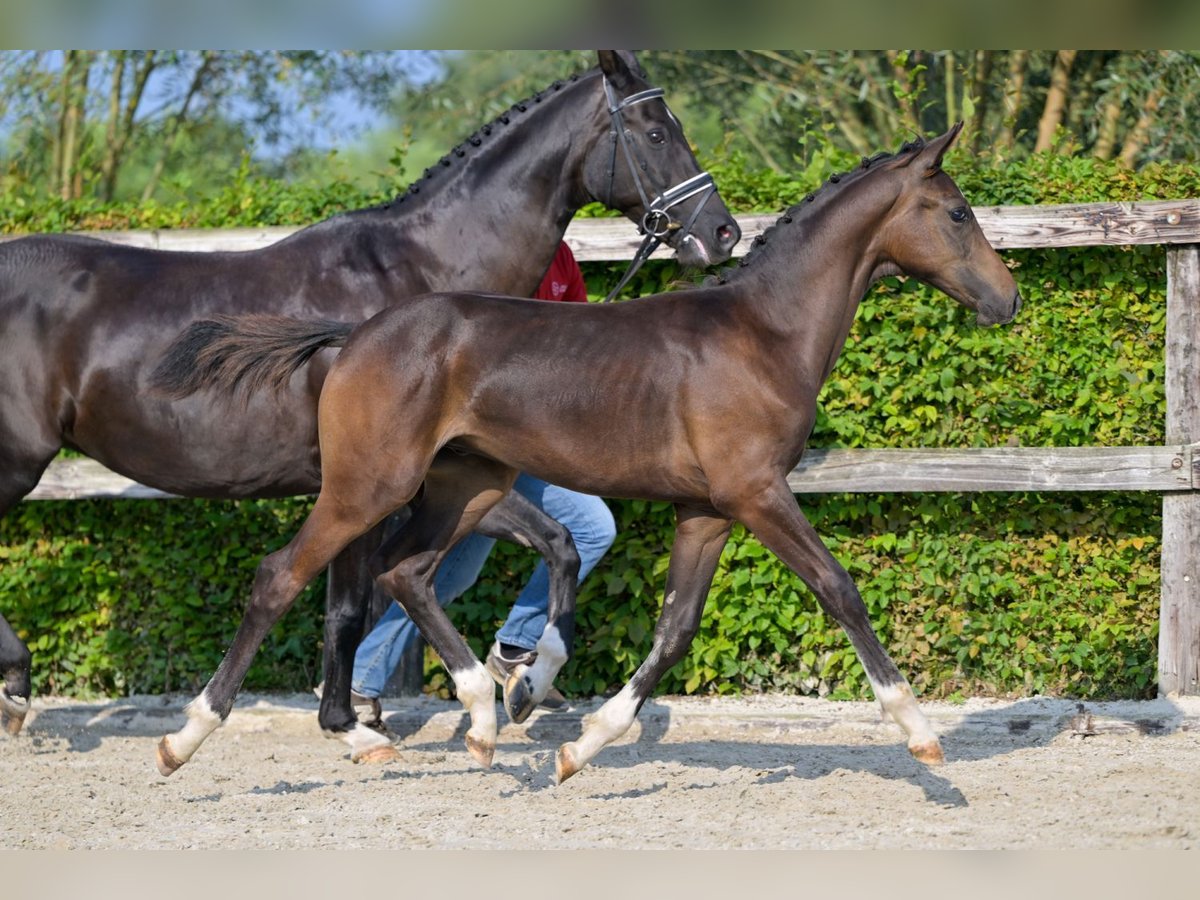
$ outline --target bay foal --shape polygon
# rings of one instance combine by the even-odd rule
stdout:
[[[874,633],[858,590],[799,509],[785,477],[800,459],[815,418],[817,393],[836,362],[864,292],[881,276],[904,273],[935,286],[976,312],[979,324],[1007,323],[1018,311],[1021,299],[1012,275],[984,237],[967,202],[940,164],[961,125],[941,136],[868,161],[785,214],[738,267],[701,287],[612,305],[568,306],[469,293],[431,294],[382,313],[360,326],[271,321],[280,335],[291,332],[291,351],[226,330],[208,378],[219,390],[245,376],[284,379],[308,347],[345,344],[325,382],[319,409],[323,484],[315,506],[294,540],[261,563],[245,618],[215,676],[189,708],[188,726],[160,742],[159,765],[165,773],[181,765],[224,718],[260,641],[301,590],[344,545],[425,488],[412,520],[372,561],[378,582],[401,602],[445,663],[472,721],[465,743],[481,765],[491,765],[497,727],[493,689],[488,675],[436,602],[431,584],[440,559],[509,489],[518,471],[601,496],[669,500],[677,510],[676,534],[653,649],[625,687],[602,706],[578,740],[561,746],[556,759],[559,781],[576,773],[628,727],[667,669],[680,660],[696,633],[712,577],[734,520],[740,521],[805,581],[823,608],[848,632],[883,710],[904,730],[912,755],[928,764],[942,761],[942,749],[905,680]],[[538,690],[563,654],[564,637],[548,623],[535,664],[516,676]]]

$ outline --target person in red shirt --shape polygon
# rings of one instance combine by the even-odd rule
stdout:
[[[513,488],[569,530],[580,557],[579,579],[580,583],[612,545],[616,532],[613,516],[601,498],[561,488],[521,472]],[[419,633],[399,604],[393,603],[361,642],[356,652],[352,682],[353,705],[369,709],[368,721],[380,721],[379,696],[407,648]],[[518,664],[531,664],[536,657],[535,647],[547,620],[549,577],[543,560],[522,590],[487,655],[486,668],[500,685]],[[476,580],[496,540],[473,532],[449,550],[435,576],[435,594],[444,607],[467,590]],[[533,298],[561,302],[587,302],[587,292],[582,273],[568,245],[562,242]],[[566,706],[562,694],[553,688],[542,705],[553,708]]]
[[[564,241],[559,246],[541,283],[533,295],[534,299],[571,302],[587,302],[586,286],[579,266],[570,248]]]

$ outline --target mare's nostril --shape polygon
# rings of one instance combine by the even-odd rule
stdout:
[[[731,247],[736,244],[740,237],[740,229],[735,225],[726,224],[719,227],[716,233],[719,244],[723,247]]]

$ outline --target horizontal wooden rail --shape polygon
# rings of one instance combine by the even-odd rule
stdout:
[[[1200,446],[1168,447],[904,449],[811,449],[787,479],[794,493],[874,493],[946,491],[977,492],[1010,491],[1188,491],[1200,486]],[[148,499],[174,496],[136,483],[89,459],[75,458],[55,460],[27,500],[107,498]]]
[[[991,207],[975,207],[976,216],[988,240],[999,249],[1108,245],[1200,243],[1200,199],[1171,201]],[[259,249],[285,238],[299,229],[291,227],[180,229],[96,232],[91,235],[119,244],[177,251],[239,251]],[[578,260],[585,262],[618,262],[631,260],[641,241],[633,224],[624,218],[573,219],[565,235]],[[733,252],[738,258],[748,251],[751,241],[778,220],[778,213],[736,215],[744,236]],[[661,246],[652,258],[668,259],[674,251]],[[0,240],[12,240],[19,235],[2,235]]]

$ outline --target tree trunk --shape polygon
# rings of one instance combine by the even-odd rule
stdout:
[[[1100,121],[1097,138],[1093,152],[1095,157],[1102,160],[1111,160],[1116,141],[1117,131],[1121,113],[1121,101],[1118,93],[1115,89],[1104,102],[1102,106]]]
[[[1068,97],[1070,81],[1070,73],[1077,51],[1073,50],[1059,50],[1056,55],[1051,75],[1051,80],[1041,118],[1039,122],[1037,139],[1034,150],[1035,153],[1047,151],[1053,147],[1056,133],[1063,119]]]
[[[86,135],[86,105],[90,58],[90,51],[67,51],[64,66],[64,103],[60,119],[61,152],[58,175],[59,195],[65,200],[77,198],[82,194],[82,172],[79,166],[82,145]]]
[[[958,106],[956,94],[955,63],[955,58],[952,50],[947,50],[943,61],[944,67],[945,100],[946,108],[946,130],[953,126],[958,119]]]
[[[153,195],[183,125],[187,118],[191,103],[202,88],[216,58],[215,51],[205,51],[180,108],[171,118],[164,137],[161,151],[142,193],[142,202],[148,201]]]
[[[1002,125],[997,137],[996,146],[1000,149],[1008,149],[1013,147],[1016,122],[1021,108],[1029,51],[1025,50],[1011,51],[1003,96],[1003,106],[1004,110]]]
[[[130,92],[123,105],[121,99],[125,69],[127,62],[127,51],[118,51],[119,56],[114,67],[114,75],[109,101],[109,119],[106,131],[105,153],[101,166],[103,198],[107,201],[112,201],[121,164],[134,128],[134,120],[142,99],[148,79],[156,64],[155,51],[147,51],[146,55],[134,70],[134,77]]]
[[[1118,159],[1120,164],[1126,168],[1132,169],[1137,158],[1148,141],[1150,130],[1156,116],[1159,103],[1163,94],[1163,88],[1156,87],[1151,90],[1143,104],[1141,114],[1136,124],[1124,143]]]
[[[105,201],[111,202],[115,183],[115,173],[120,153],[118,148],[120,119],[122,106],[122,94],[128,51],[113,51],[113,70],[108,99],[108,113],[105,131],[105,147],[101,165],[101,186],[102,196]]]
[[[978,153],[981,148],[987,118],[989,94],[988,86],[992,67],[993,50],[981,50],[976,52],[975,65],[970,90],[975,106],[970,127],[974,129],[970,139],[973,153]]]

